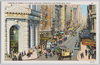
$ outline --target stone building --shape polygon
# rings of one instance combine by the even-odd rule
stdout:
[[[29,49],[36,47],[39,45],[39,28],[40,14],[40,10],[36,10],[40,8],[36,8],[41,6],[31,5],[23,5],[25,6],[21,5],[13,5],[9,6],[6,6],[5,9],[5,33],[6,31],[5,36],[6,34],[5,39],[5,53],[10,54],[11,54],[12,49],[15,49],[13,50],[15,54],[16,52],[20,53],[18,52],[22,52],[26,51],[26,53],[27,53]]]

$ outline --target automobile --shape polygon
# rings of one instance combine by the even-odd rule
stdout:
[[[76,36],[77,34],[77,32],[73,32],[73,36]]]
[[[59,43],[62,44],[62,39],[61,40],[60,38]]]
[[[79,29],[82,30],[82,28]]]
[[[67,40],[67,36],[66,38],[65,36],[64,41]]]
[[[56,44],[51,45],[55,47],[58,45]]]
[[[79,43],[78,43],[76,44],[75,45],[74,50],[79,50]]]
[[[55,47],[51,47],[51,51],[54,51],[55,49]]]

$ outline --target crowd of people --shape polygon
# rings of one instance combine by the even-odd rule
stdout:
[[[92,59],[95,59],[96,51],[92,50],[87,50],[86,48],[85,53],[85,55],[82,51],[81,55],[80,53],[81,59],[84,58],[84,54],[86,57],[88,54],[88,58],[89,60],[91,56]]]

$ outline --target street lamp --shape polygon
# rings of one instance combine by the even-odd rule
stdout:
[[[41,33],[40,33],[42,36],[42,4],[41,7]],[[41,44],[41,55],[42,53],[42,44],[43,40],[40,41],[42,41]]]

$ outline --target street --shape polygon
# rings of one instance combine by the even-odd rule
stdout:
[[[71,50],[69,51],[73,51],[73,55],[74,54],[72,58],[72,60],[77,60],[77,56],[78,50],[74,50],[74,45],[75,47],[76,39],[79,37],[72,37],[74,36],[70,37],[64,42],[59,46],[65,46]],[[58,59],[57,55],[55,55],[52,57],[45,58],[45,56],[43,54],[41,57],[36,60],[58,60]],[[62,60],[69,60],[69,58],[65,58]]]
[[[69,51],[73,51],[73,56],[71,60],[76,61],[77,60],[77,56],[78,50],[74,50],[75,44],[77,39],[79,39],[79,33],[78,35],[80,28],[83,28],[81,27],[85,24],[83,24],[75,31],[77,32],[77,36],[73,37],[75,36],[69,36],[67,40],[60,45],[58,46],[65,46],[71,50]],[[58,60],[58,59],[57,55],[55,55],[52,57],[48,56],[48,58],[45,58],[45,55],[42,55],[42,56],[36,59],[37,60]],[[70,57],[66,58],[63,58],[63,60],[69,60],[70,62],[69,58]]]
[[[45,60],[46,61],[58,61],[56,60],[65,61],[77,61],[96,60],[96,38],[96,7],[95,5],[91,6],[93,5],[65,5],[63,4],[59,5],[53,4],[55,5],[35,5],[31,4],[19,5],[19,7],[16,3],[16,6],[11,4],[11,6],[4,6],[4,8],[3,10],[5,11],[4,16],[5,14],[4,20],[5,22],[3,26],[6,29],[3,29],[5,33],[3,41],[3,42],[6,42],[1,44],[6,47],[3,47],[5,51],[4,52],[4,59],[7,61],[29,61],[31,60],[32,61],[36,60],[41,61]]]

